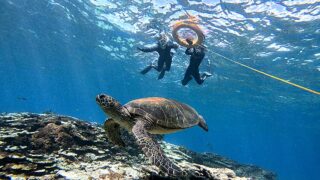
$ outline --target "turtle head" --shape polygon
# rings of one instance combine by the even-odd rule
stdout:
[[[96,96],[96,101],[97,103],[102,109],[105,113],[112,117],[119,116],[121,114],[122,106],[117,100],[110,96],[105,94],[100,94]]]

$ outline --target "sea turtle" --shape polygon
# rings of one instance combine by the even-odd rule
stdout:
[[[186,174],[181,169],[167,158],[160,146],[149,134],[166,134],[174,132],[198,125],[206,131],[208,131],[208,127],[204,119],[191,107],[185,104],[169,99],[158,97],[151,97],[133,100],[122,106],[117,100],[110,96],[105,94],[98,94],[96,98],[97,103],[108,116],[109,118],[105,121],[104,126],[108,139],[113,143],[120,146],[124,146],[125,145],[120,136],[120,127],[124,127],[127,131],[132,132],[139,146],[152,163],[157,166],[166,173],[171,176],[180,176]]]

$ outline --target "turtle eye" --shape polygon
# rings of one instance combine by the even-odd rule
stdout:
[[[114,102],[113,98],[109,97],[108,96],[105,100],[105,102],[106,106],[110,107],[114,107]]]

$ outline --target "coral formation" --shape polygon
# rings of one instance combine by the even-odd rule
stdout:
[[[72,117],[48,114],[16,113],[0,114],[0,179],[22,178],[35,179],[141,179],[172,179],[164,174],[156,167],[151,165],[145,158],[143,154],[128,134],[124,131],[122,136],[127,144],[126,148],[121,148],[109,143],[105,135],[103,128],[98,125],[80,120]],[[183,169],[195,172],[188,178],[195,179],[215,179],[219,180],[230,179],[276,179],[275,174],[255,166],[247,165],[243,165],[236,162],[212,153],[195,153],[184,148],[161,141],[161,145],[168,156],[172,159]]]

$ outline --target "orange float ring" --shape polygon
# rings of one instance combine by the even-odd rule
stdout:
[[[201,29],[196,23],[195,19],[193,18],[191,18],[189,19],[176,22],[173,26],[172,35],[175,41],[182,46],[188,47],[193,47],[197,45],[199,45],[203,43],[205,39],[205,37],[202,30]],[[197,40],[193,40],[193,42],[192,46],[191,46],[187,43],[185,39],[183,39],[178,35],[178,31],[183,28],[186,28],[191,30],[195,32],[197,35]]]

